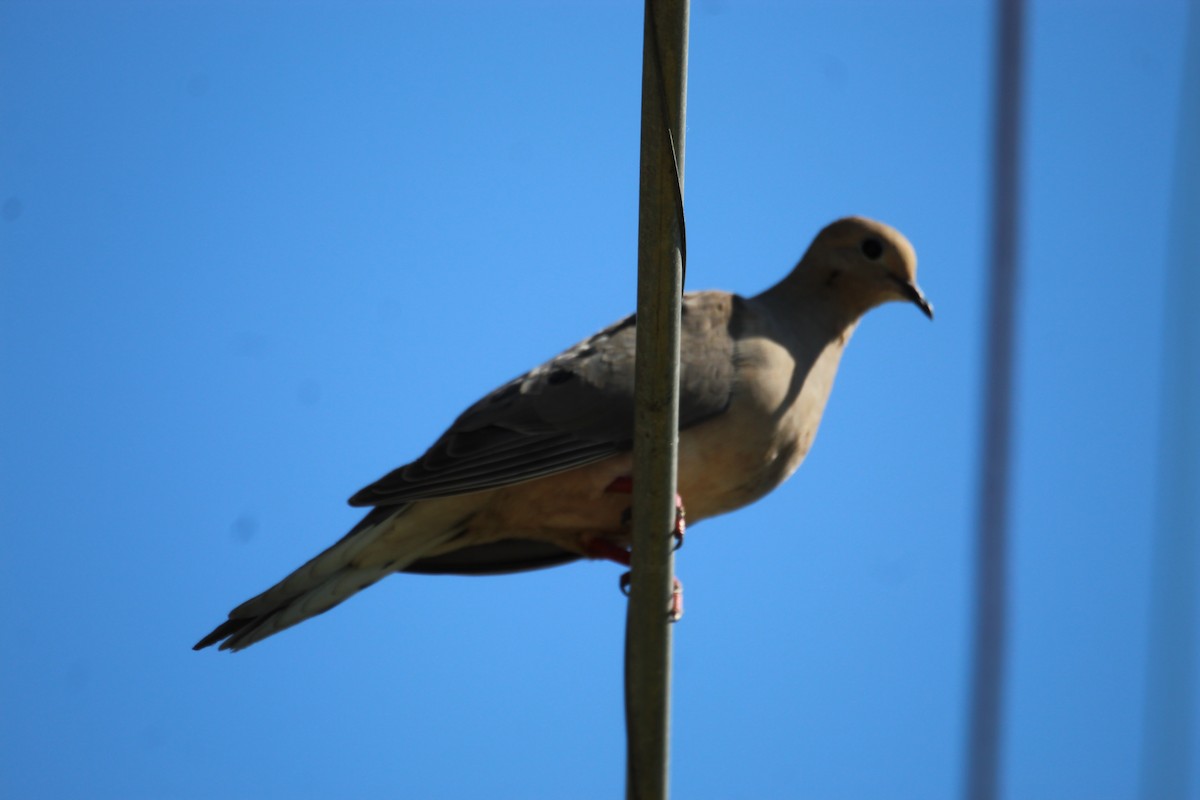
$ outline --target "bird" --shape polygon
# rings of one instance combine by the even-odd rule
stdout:
[[[621,558],[631,547],[628,519],[632,473],[636,316],[631,314],[491,392],[464,411],[421,457],[390,472],[350,497],[349,505],[371,509],[344,537],[270,588],[233,609],[226,620],[193,647],[238,651],[329,609],[392,573],[495,575],[547,568],[586,558]],[[796,470],[813,444],[845,346],[865,312],[892,300],[912,303],[932,321],[933,308],[916,282],[916,252],[903,234],[886,224],[863,217],[845,217],[822,228],[794,268],[779,282],[751,298],[721,291],[688,292],[681,305],[679,429],[677,487],[690,524],[746,506],[775,489]]]

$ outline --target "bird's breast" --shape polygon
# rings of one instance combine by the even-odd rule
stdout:
[[[758,500],[784,482],[799,467],[815,438],[840,357],[841,341],[807,357],[770,340],[759,340],[750,346],[727,412],[680,434],[679,487],[690,519],[700,519],[734,510]]]

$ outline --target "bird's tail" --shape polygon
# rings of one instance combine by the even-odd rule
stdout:
[[[321,614],[389,574],[402,569],[460,533],[461,526],[423,525],[424,520],[410,519],[414,506],[376,507],[339,541],[266,591],[236,607],[225,621],[197,643],[192,649],[199,650],[220,642],[220,650],[240,650],[311,617]],[[386,538],[388,559],[367,556],[368,549]]]

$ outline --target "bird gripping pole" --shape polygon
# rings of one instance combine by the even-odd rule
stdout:
[[[684,261],[682,201],[688,14],[688,0],[645,0],[639,211],[637,330],[635,380],[634,472],[632,569],[626,633],[627,796],[639,800],[659,800],[667,797],[669,740],[670,630],[668,611],[673,585],[672,529],[675,519],[679,389],[680,314]]]

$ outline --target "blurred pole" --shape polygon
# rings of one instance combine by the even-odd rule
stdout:
[[[1150,597],[1149,644],[1141,773],[1141,796],[1147,800],[1182,800],[1199,796],[1188,789],[1200,776],[1188,776],[1197,759],[1194,725],[1196,666],[1197,583],[1200,567],[1200,405],[1200,261],[1192,245],[1200,218],[1200,2],[1191,0],[1184,44],[1184,68],[1171,213],[1168,230],[1157,506]]]
[[[973,666],[965,793],[967,800],[994,800],[998,794],[999,753],[1002,734],[1003,675],[1006,656],[1007,540],[1010,475],[1018,237],[1023,15],[1023,0],[998,0],[995,25],[994,83],[990,276],[986,304],[988,309],[978,517],[978,538],[976,548]]]
[[[688,13],[688,0],[646,0],[644,27],[639,218],[637,330],[635,376],[636,408],[634,434],[633,542],[626,637],[627,796],[640,800],[659,800],[668,796],[671,633],[668,611],[673,585],[672,530],[675,518],[679,388],[680,315],[683,270],[681,193],[684,147]]]

